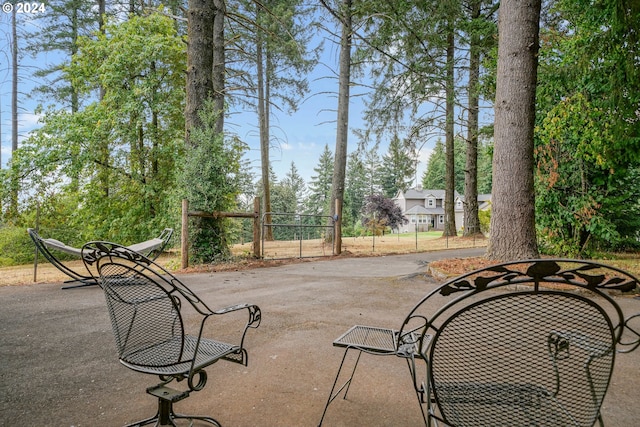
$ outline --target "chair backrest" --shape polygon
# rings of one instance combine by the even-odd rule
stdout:
[[[197,310],[207,309],[205,304],[182,283],[167,271],[143,255],[116,244],[107,242],[89,242],[82,249],[83,258],[85,262],[96,266],[99,276],[98,284],[103,288],[114,333],[120,359],[124,362],[141,367],[161,367],[185,362],[184,341],[185,329],[181,314],[182,302],[189,302]]]
[[[168,291],[147,275],[133,268],[116,263],[109,262],[99,265],[100,279],[107,303],[120,359],[128,363],[139,366],[167,366],[182,362],[184,329],[179,306]]]
[[[401,337],[411,330],[418,332],[420,352],[428,362],[428,381],[441,418],[451,426],[514,425],[557,425],[592,426],[597,418],[610,381],[616,350],[625,327],[623,313],[608,291],[630,291],[638,288],[638,279],[623,271],[599,264],[572,260],[532,260],[501,264],[472,272],[448,281],[426,297],[414,308],[403,324]],[[432,340],[423,340],[427,333]]]

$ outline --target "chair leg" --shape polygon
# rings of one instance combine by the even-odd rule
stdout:
[[[411,376],[411,377],[415,390],[422,416],[426,427],[430,427],[430,422],[428,419],[423,406],[423,403],[430,403],[430,398],[428,389],[426,390],[419,390],[415,383],[416,373],[416,368],[415,364],[412,359],[407,358],[406,360]],[[424,394],[428,394],[425,397]]]
[[[358,355],[356,360],[352,371],[350,376],[346,382],[334,393],[334,391],[338,382],[340,374],[345,362],[348,353],[351,348],[347,347],[344,352],[343,357],[336,376],[322,415],[321,419],[319,423],[319,427],[321,426],[327,411],[328,407],[333,400],[340,394],[343,389],[345,389],[343,399],[346,399],[347,394],[361,356],[363,351],[358,351]]]
[[[165,386],[164,384],[148,388],[146,392],[158,397],[158,412],[152,417],[130,424],[124,427],[139,427],[151,424],[158,426],[170,426],[177,427],[174,420],[179,419],[200,420],[211,424],[218,427],[221,427],[220,423],[212,417],[206,416],[188,415],[175,413],[173,409],[173,403],[182,400],[189,396],[189,391],[178,391]]]
[[[97,286],[98,283],[95,280],[91,279],[73,279],[75,280],[70,280],[63,282],[66,283],[74,283],[78,282],[78,284],[68,285],[62,286],[61,288],[62,290],[79,288],[93,286]]]

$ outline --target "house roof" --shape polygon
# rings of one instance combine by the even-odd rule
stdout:
[[[399,191],[397,196],[394,198],[399,199],[399,198],[410,199],[418,199],[423,200],[429,197],[433,197],[437,199],[445,199],[446,190],[433,189],[429,189],[411,188],[405,192]],[[454,197],[458,196],[458,192],[454,192]]]
[[[419,205],[417,205],[404,212],[405,215],[421,215],[419,214],[426,215],[440,215],[444,214],[444,209],[440,207],[441,208],[427,208],[423,206]]]
[[[478,202],[486,202],[491,201],[491,194],[478,194],[477,199],[478,197]],[[464,201],[465,198],[464,195],[457,194],[456,197],[461,200]]]
[[[488,209],[491,204],[491,194],[478,194],[478,209],[480,210],[484,210]],[[464,195],[459,195],[457,198],[464,202]]]

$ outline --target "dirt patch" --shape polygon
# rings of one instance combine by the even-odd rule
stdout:
[[[483,257],[475,257],[471,258],[455,258],[439,260],[430,263],[430,267],[441,272],[446,277],[453,277],[475,270],[491,266],[496,264],[496,261],[487,259]]]

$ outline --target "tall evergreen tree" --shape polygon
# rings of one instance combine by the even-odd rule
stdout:
[[[363,159],[367,189],[367,195],[378,194],[382,192],[382,188],[380,180],[380,175],[381,161],[378,152],[378,143],[368,150],[365,150]]]
[[[353,17],[352,0],[343,0],[340,10],[341,35],[340,44],[338,105],[334,168],[332,182],[332,193],[330,205],[331,221],[336,217],[340,218],[343,214],[343,210],[347,156],[350,90],[351,82],[351,64],[353,28]],[[339,255],[342,249],[342,235],[341,222],[338,221],[335,239],[335,252]]]
[[[230,30],[232,34],[231,41],[238,44],[237,49],[232,49],[233,59],[248,65],[237,74],[240,78],[239,87],[243,88],[245,98],[233,100],[253,107],[258,115],[258,130],[261,158],[261,180],[263,187],[263,212],[272,212],[269,176],[271,143],[274,143],[271,132],[272,115],[275,110],[291,112],[297,110],[299,102],[308,90],[308,82],[305,77],[317,63],[317,52],[308,48],[311,39],[310,10],[302,5],[299,0],[270,0],[259,2],[241,0],[235,4],[240,14],[244,16],[233,21]],[[266,239],[271,240],[268,229]],[[266,220],[270,221],[268,214]]]
[[[317,165],[314,169],[315,175],[312,176],[308,186],[309,192],[306,202],[306,213],[312,215],[329,215],[330,211],[331,191],[331,186],[333,175],[334,159],[331,151],[327,144],[325,147],[318,161]],[[322,218],[314,218],[313,223],[318,225],[322,222]]]
[[[354,228],[360,218],[360,214],[365,196],[369,195],[369,183],[367,178],[366,167],[362,159],[362,153],[359,149],[349,154],[347,169],[345,195],[345,201],[343,211],[343,225]]]
[[[444,189],[444,178],[446,173],[445,160],[444,145],[441,140],[438,140],[428,160],[426,169],[423,174],[422,181],[423,188],[434,189]],[[482,193],[486,194],[491,192],[491,158],[485,145],[480,144],[478,154],[478,169],[482,172],[479,173],[478,190]],[[466,158],[466,143],[462,139],[458,138],[454,141],[455,152],[454,161],[456,166],[455,183],[455,189],[458,193],[463,194],[466,181],[466,171],[464,170]]]
[[[302,207],[306,190],[306,184],[299,172],[294,162],[292,162],[285,176],[282,181],[283,186],[287,187],[290,191],[293,197],[293,203],[290,204],[292,208],[291,212],[301,212]]]
[[[78,87],[74,87],[73,82],[68,80],[66,74],[62,72],[65,66],[69,65],[73,56],[78,53],[78,37],[88,37],[101,28],[102,19],[94,5],[96,1],[86,0],[62,0],[49,3],[43,15],[39,16],[40,29],[30,37],[29,50],[35,55],[45,52],[55,52],[60,62],[46,65],[34,72],[34,77],[39,81],[45,81],[35,88],[36,93],[47,103],[55,102],[57,106],[69,108],[72,113],[79,111],[81,104]]]
[[[539,41],[539,29],[541,0],[522,2],[515,0],[505,0],[501,2],[499,16],[499,36],[497,79],[495,109],[495,139],[493,163],[492,213],[487,257],[496,260],[526,259],[539,257],[535,226],[535,204],[533,170],[534,166],[534,146],[533,141]]]
[[[298,222],[303,204],[303,199],[306,185],[303,179],[299,174],[294,162],[292,162],[284,178],[279,183],[273,172],[270,179],[273,185],[271,186],[273,198],[272,199],[272,206],[273,212],[279,213],[272,218],[272,222],[276,224],[287,224],[289,227],[274,227],[274,238],[278,240],[290,240],[298,238],[299,230],[290,226]],[[262,191],[262,187],[259,182],[260,191]]]
[[[415,173],[415,164],[410,153],[406,152],[405,148],[397,136],[392,138],[388,148],[388,152],[383,156],[380,171],[380,178],[383,195],[388,198],[394,198],[399,190],[406,191],[410,186]]]
[[[439,139],[436,143],[427,163],[427,167],[424,172],[422,178],[422,187],[428,189],[444,189],[445,165],[445,148],[443,142]]]
[[[481,62],[484,54],[491,48],[495,27],[493,23],[493,15],[497,9],[499,3],[493,1],[469,0],[467,4],[467,15],[462,25],[465,32],[466,39],[469,49],[468,74],[468,84],[467,88],[468,96],[467,121],[466,156],[464,167],[465,174],[464,183],[464,236],[471,236],[481,233],[477,202],[478,188],[479,105],[480,97],[480,84]]]

